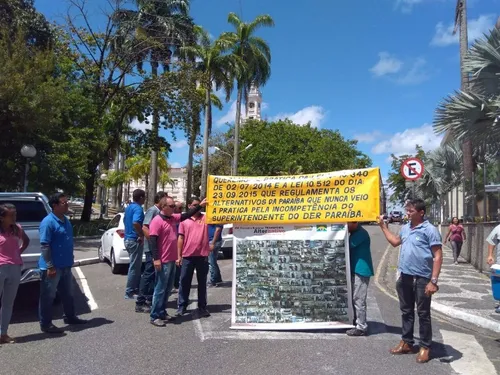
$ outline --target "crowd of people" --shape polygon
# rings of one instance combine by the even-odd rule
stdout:
[[[221,225],[206,224],[206,216],[201,212],[208,202],[192,196],[184,210],[183,204],[161,191],[156,194],[153,206],[144,211],[145,191],[137,188],[133,193],[133,201],[127,206],[124,216],[124,244],[130,258],[130,262],[125,290],[125,299],[135,300],[135,312],[149,314],[149,322],[156,327],[163,327],[169,322],[187,313],[193,276],[196,271],[198,294],[197,311],[198,317],[210,317],[207,307],[207,286],[216,286],[223,281],[217,262],[217,255],[221,245]],[[382,215],[378,221],[386,240],[394,247],[400,246],[398,270],[400,274],[396,284],[402,317],[402,339],[391,351],[392,355],[414,353],[414,332],[415,308],[419,319],[420,341],[416,362],[423,363],[429,361],[432,338],[431,311],[431,296],[438,291],[438,280],[442,263],[442,244],[440,232],[426,218],[426,208],[423,200],[415,199],[408,202],[406,208],[409,222],[403,226],[398,235],[392,232]],[[40,331],[51,334],[64,332],[61,328],[55,326],[52,321],[52,308],[57,291],[60,296],[64,313],[64,322],[70,326],[88,323],[76,315],[73,298],[71,269],[74,263],[72,226],[66,215],[68,211],[68,199],[64,193],[56,193],[48,199],[52,210],[40,223],[41,255],[39,261],[41,276],[39,307]],[[16,220],[16,206],[3,203],[0,207],[0,292],[2,300],[0,312],[0,344],[13,343],[13,339],[7,333],[21,276],[22,264],[21,254],[28,247],[30,240]],[[367,295],[370,278],[374,274],[369,233],[358,223],[348,223],[350,256],[355,327],[345,332],[350,336],[364,336],[368,334],[367,313]],[[458,258],[466,233],[455,217],[444,240],[452,242],[454,261]],[[488,264],[500,263],[500,224],[488,235]],[[168,314],[166,307],[173,288],[178,288],[177,309],[174,317]],[[492,257],[496,248],[497,260]]]
[[[124,216],[125,233],[124,242],[130,259],[125,298],[136,300],[135,312],[150,313],[150,321],[154,326],[163,327],[169,322],[187,313],[193,275],[196,270],[198,297],[197,301],[198,307],[197,312],[200,317],[210,316],[207,306],[207,280],[209,269],[211,270],[208,285],[215,286],[222,282],[221,274],[217,262],[217,255],[221,245],[222,225],[207,225],[205,216],[201,211],[206,205],[206,200],[201,201],[198,197],[192,197],[188,202],[187,210],[183,213],[183,204],[161,191],[156,194],[153,206],[147,209],[144,215],[143,206],[145,199],[145,190],[138,189],[133,192],[133,201],[127,206]],[[178,289],[177,310],[175,316],[170,316],[165,308],[174,287]],[[145,254],[145,264],[143,272],[141,273],[143,254]]]

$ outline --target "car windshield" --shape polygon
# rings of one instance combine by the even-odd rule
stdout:
[[[27,222],[40,222],[47,216],[47,212],[43,203],[41,200],[10,200],[1,200],[0,203],[10,203],[16,206],[17,216],[16,221],[20,223]]]

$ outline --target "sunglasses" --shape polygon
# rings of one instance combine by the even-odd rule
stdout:
[[[176,207],[174,203],[173,205],[166,205],[169,207],[173,209]]]

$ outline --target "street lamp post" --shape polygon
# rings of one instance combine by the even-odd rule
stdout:
[[[36,148],[32,145],[23,145],[20,151],[22,156],[26,158],[25,172],[24,179],[24,184],[23,191],[27,193],[28,181],[29,163],[31,158],[33,158],[36,156],[37,152]]]
[[[220,149],[219,147],[215,146],[214,149],[228,156],[230,156],[229,157],[231,161],[231,173],[230,171],[231,176],[236,175],[238,171],[234,171],[234,158],[231,154]],[[238,153],[240,154],[249,149],[253,146],[253,144],[249,144],[242,150]]]
[[[102,181],[101,190],[101,202],[100,217],[101,221],[104,217],[104,215],[106,212],[107,205],[106,204],[106,194],[105,181],[107,178],[107,174],[103,173],[100,177]]]

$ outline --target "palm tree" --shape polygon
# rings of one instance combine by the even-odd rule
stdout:
[[[244,95],[246,101],[251,84],[262,86],[267,82],[271,74],[271,53],[270,48],[266,41],[261,38],[254,35],[257,30],[261,27],[274,27],[274,22],[270,15],[259,15],[250,23],[243,22],[235,13],[230,13],[228,17],[228,22],[235,27],[235,31],[223,33],[221,37],[230,41],[232,45],[233,54],[245,61],[247,65],[245,69],[240,70],[240,74],[236,75],[237,89],[236,112],[234,135],[234,156],[233,160],[234,164],[233,169],[237,175],[239,151],[239,130],[241,115],[241,106]]]
[[[211,41],[208,33],[200,27],[196,25],[196,32],[198,36],[198,43],[193,46],[182,47],[181,52],[190,58],[195,61],[195,69],[203,74],[199,85],[205,90],[205,100],[204,104],[205,112],[205,124],[203,140],[204,141],[202,167],[201,196],[205,197],[206,193],[208,170],[208,156],[209,141],[212,125],[212,95],[213,86],[218,90],[222,88],[226,95],[226,102],[229,101],[233,86],[233,78],[238,72],[246,66],[243,60],[237,56],[226,53],[232,45],[227,39],[219,38],[215,41]]]
[[[144,61],[149,60],[151,67],[151,75],[155,78],[158,74],[159,63],[163,65],[164,71],[168,71],[173,49],[193,42],[193,23],[188,14],[189,10],[189,0],[135,0],[138,10],[129,10],[121,9],[115,12],[114,18],[119,26],[125,30],[133,30],[133,37],[143,42],[148,48],[143,48],[139,51],[135,51],[137,55],[137,68],[142,71]],[[157,173],[158,153],[158,143],[160,120],[159,112],[153,108],[151,164],[151,170],[148,205],[152,205],[152,200],[156,192],[158,177]]]
[[[191,122],[186,130],[186,135],[188,139],[189,150],[188,153],[187,178],[186,200],[187,202],[192,195],[193,171],[194,157],[196,142],[200,133],[201,123],[200,113],[205,111],[205,107],[204,104],[206,96],[206,90],[199,86],[196,91],[197,97],[192,105],[192,114]],[[222,111],[223,105],[219,97],[212,93],[211,96],[211,103],[220,110]]]

